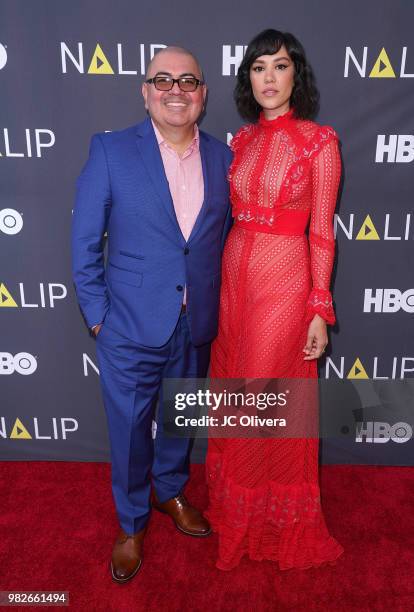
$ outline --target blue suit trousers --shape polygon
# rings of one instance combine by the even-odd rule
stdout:
[[[171,338],[161,347],[144,347],[119,334],[104,323],[96,339],[97,355],[100,372],[100,378],[108,426],[112,464],[112,490],[120,524],[126,533],[131,535],[141,530],[148,521],[150,509],[151,482],[161,503],[180,493],[189,478],[189,462],[190,442],[188,438],[164,437],[162,429],[162,378],[203,378],[207,375],[210,353],[210,343],[195,347],[191,342],[186,314],[182,312]],[[158,398],[157,432],[154,440],[152,436],[152,423]]]

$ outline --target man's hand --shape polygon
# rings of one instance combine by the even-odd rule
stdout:
[[[98,324],[92,328],[92,332],[95,337],[97,336],[102,326],[102,324]]]
[[[328,343],[327,328],[326,322],[320,315],[316,314],[309,325],[308,334],[306,344],[303,350],[305,354],[304,360],[313,360],[319,358],[323,353]]]

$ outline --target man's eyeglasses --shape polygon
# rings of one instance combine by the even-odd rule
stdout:
[[[149,84],[153,83],[157,90],[164,91],[170,91],[173,87],[176,82],[180,89],[185,92],[194,92],[199,85],[203,85],[205,82],[194,77],[181,77],[177,79],[167,76],[157,76],[146,80],[145,82]]]

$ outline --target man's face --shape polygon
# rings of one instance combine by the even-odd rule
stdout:
[[[175,127],[187,128],[196,122],[202,111],[206,93],[206,85],[199,85],[194,92],[184,92],[179,89],[178,83],[174,83],[173,88],[169,91],[158,91],[153,84],[143,83],[142,92],[145,102],[145,106],[157,126],[160,130]],[[152,78],[156,76],[169,76],[176,78],[187,76],[193,76],[201,80],[202,76],[196,61],[189,55],[170,51],[155,55],[147,78]]]

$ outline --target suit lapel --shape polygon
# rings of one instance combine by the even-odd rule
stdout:
[[[182,234],[176,216],[174,207],[159,147],[150,119],[148,119],[138,125],[136,143],[143,163],[151,179],[152,183],[175,227],[179,232],[182,238]]]
[[[207,212],[209,202],[210,182],[210,167],[211,163],[210,150],[208,138],[204,133],[200,131],[200,153],[202,166],[204,189],[204,198],[203,203],[192,230],[188,240],[188,242],[192,241],[202,226],[205,217]]]

